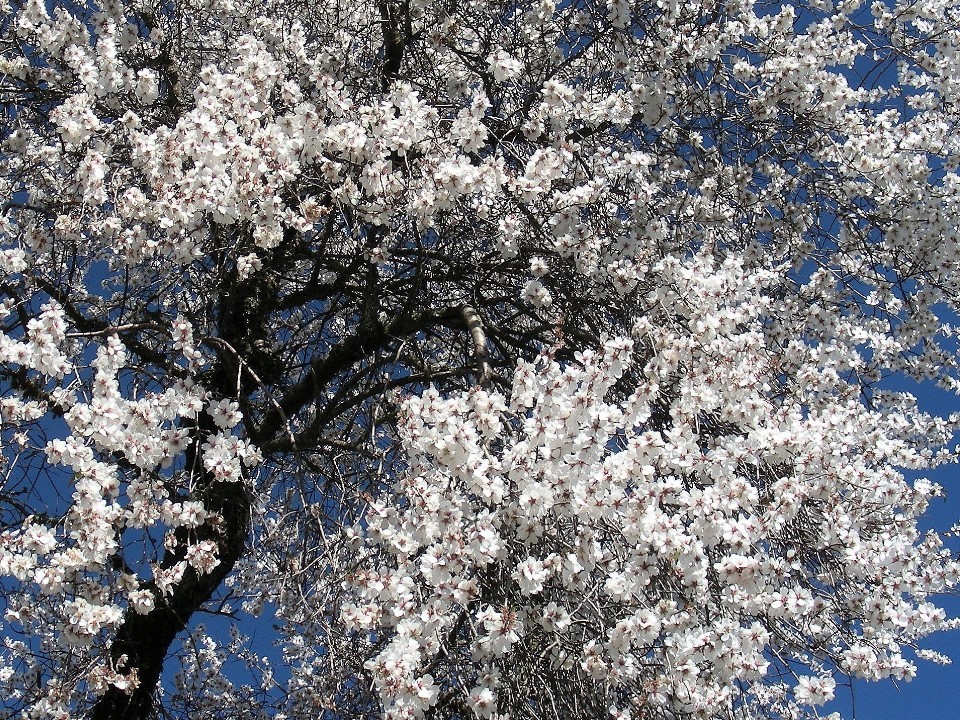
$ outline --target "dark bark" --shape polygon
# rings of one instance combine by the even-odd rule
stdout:
[[[192,530],[176,530],[177,546],[162,559],[161,566],[167,569],[184,560],[188,546],[207,539],[217,542],[219,565],[209,574],[200,575],[189,565],[170,595],[162,597],[154,584],[148,585],[157,598],[157,606],[145,616],[129,609],[118,630],[109,655],[115,669],[122,674],[136,673],[138,685],[131,693],[112,686],[97,700],[89,714],[90,720],[148,720],[156,716],[154,697],[166,657],[177,635],[188,626],[191,616],[209,601],[243,554],[248,533],[251,501],[245,482],[220,482],[202,469],[200,451],[203,441],[217,430],[209,416],[201,412],[187,458],[187,466],[202,474],[190,499],[202,501],[206,510],[220,519]],[[270,359],[263,357],[262,342],[271,312],[276,312],[279,290],[271,281],[229,278],[218,300],[218,326],[224,346],[205,383],[216,397],[233,397],[257,391],[271,369],[269,385],[280,385],[280,401],[268,406],[256,428],[251,415],[247,415],[247,434],[256,444],[268,447],[289,432],[285,422],[324,393],[335,378],[366,358],[383,350],[395,338],[417,330],[429,315],[414,319],[404,316],[384,326],[378,319],[377,274],[369,273],[360,290],[361,321],[356,333],[333,347],[330,352],[314,362],[296,383],[282,377],[282,368],[268,366]],[[281,268],[285,260],[276,253],[272,259],[275,271]]]
[[[148,720],[156,716],[154,697],[167,654],[178,633],[186,628],[190,619],[213,595],[243,554],[249,529],[251,501],[245,481],[223,482],[202,468],[201,444],[218,429],[206,413],[201,412],[194,429],[193,442],[187,453],[187,468],[200,475],[190,499],[201,501],[206,511],[215,519],[195,529],[178,528],[175,532],[176,546],[162,558],[161,567],[167,569],[185,560],[188,546],[211,539],[217,544],[219,564],[209,573],[201,574],[188,564],[180,582],[175,584],[170,594],[164,597],[153,582],[148,586],[156,597],[156,607],[145,616],[128,609],[109,652],[114,668],[122,674],[136,673],[137,685],[132,691],[111,686],[95,703],[90,713],[90,720]],[[243,390],[237,387],[238,367],[247,368],[258,362],[256,341],[263,332],[263,320],[275,298],[270,289],[251,282],[238,282],[234,277],[219,299],[219,326],[221,337],[240,356],[222,353],[205,382],[217,397],[230,397]],[[250,378],[241,377],[245,384]]]
[[[208,511],[219,514],[223,523],[214,528],[205,526],[196,532],[218,542],[220,564],[210,573],[200,576],[190,565],[170,596],[158,599],[157,608],[144,616],[128,610],[111,648],[111,658],[120,673],[136,670],[139,683],[132,693],[111,686],[95,704],[90,716],[92,720],[146,720],[154,716],[154,694],[168,650],[178,633],[185,628],[190,617],[211,597],[242,555],[249,524],[250,503],[244,484],[240,482],[213,482],[206,488],[201,496]],[[164,565],[169,566],[182,559],[183,550],[164,560]]]
[[[389,0],[380,0],[377,5],[381,20],[383,43],[383,64],[381,73],[382,83],[382,88],[385,92],[392,82],[398,78],[402,65],[407,43],[410,36],[409,17],[409,10],[407,1],[394,4]]]

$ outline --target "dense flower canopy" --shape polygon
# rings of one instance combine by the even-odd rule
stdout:
[[[960,392],[955,326],[960,293],[960,4],[936,0],[773,2],[378,0],[0,2],[0,316],[0,718],[604,718],[799,718],[817,714],[847,677],[911,679],[930,633],[954,627],[935,598],[958,584],[960,566],[937,533],[920,531],[928,502],[943,491],[922,473],[952,459],[956,417],[937,417],[901,388],[913,380]]]

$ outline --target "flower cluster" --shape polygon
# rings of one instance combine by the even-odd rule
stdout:
[[[960,6],[956,0],[648,2],[350,2],[0,0],[0,94],[5,102],[0,142],[0,682],[4,713],[35,719],[110,715],[119,699],[184,717],[378,716],[761,717],[803,718],[831,699],[841,676],[911,678],[916,658],[945,659],[919,646],[924,635],[951,626],[934,597],[957,584],[957,568],[941,535],[920,532],[920,517],[941,488],[915,476],[958,455],[950,448],[958,418],[930,416],[903,384],[914,380],[960,394],[956,315],[960,314],[960,96]],[[279,681],[241,628],[226,642],[195,626],[185,653],[158,627],[170,611],[183,623],[210,609],[272,611],[290,678]],[[182,660],[182,672],[138,672],[139,651]],[[254,669],[252,684],[231,683],[230,656]]]
[[[489,717],[515,691],[509,668],[534,664],[547,676],[563,670],[574,684],[592,684],[618,712],[658,708],[695,717],[717,717],[746,702],[762,706],[778,695],[791,707],[822,704],[833,698],[835,671],[868,678],[910,678],[916,669],[902,651],[945,623],[926,598],[957,583],[960,567],[934,536],[919,536],[916,519],[936,489],[925,481],[909,485],[891,466],[923,463],[906,445],[902,414],[868,410],[822,362],[817,383],[805,374],[786,378],[765,321],[777,276],[702,254],[689,259],[669,258],[651,269],[663,280],[646,298],[652,309],[635,326],[632,340],[610,339],[601,354],[582,353],[569,365],[545,359],[518,367],[509,399],[480,389],[446,398],[432,390],[404,402],[402,433],[410,465],[391,493],[371,503],[363,524],[350,531],[364,542],[371,570],[354,573],[347,582],[354,599],[340,615],[346,626],[392,638],[369,663],[388,718],[419,717],[436,697],[413,692],[422,683],[453,686],[479,717]],[[784,663],[810,661],[820,674],[784,682]],[[530,702],[563,702],[561,688],[527,689]],[[857,626],[844,623],[842,607],[862,607]],[[810,367],[826,348],[807,344]],[[403,647],[405,663],[390,662]]]
[[[125,608],[147,615],[155,608],[158,595],[170,593],[188,564],[201,574],[210,573],[219,563],[217,544],[211,540],[187,540],[184,562],[169,568],[146,557],[133,560],[152,574],[149,578],[139,577],[123,565],[133,534],[166,531],[169,538],[177,528],[193,531],[216,518],[200,502],[171,496],[170,472],[183,473],[179,467],[189,446],[195,442],[190,426],[204,409],[219,430],[203,443],[203,465],[220,479],[240,482],[242,465],[257,460],[252,445],[228,433],[241,419],[236,401],[207,399],[205,388],[185,377],[163,392],[144,392],[135,397],[121,375],[129,366],[128,350],[115,334],[99,343],[88,374],[66,359],[66,324],[61,306],[50,302],[30,325],[23,341],[0,335],[6,361],[48,380],[68,383],[50,390],[46,403],[18,401],[15,396],[3,400],[3,421],[15,426],[38,421],[52,408],[63,419],[67,431],[63,437],[50,439],[43,448],[48,465],[66,472],[51,477],[49,493],[69,491],[59,519],[28,518],[23,524],[0,534],[0,572],[37,591],[40,600],[10,595],[5,619],[28,627],[42,618],[27,609],[32,604],[62,597],[62,605],[47,608],[58,621],[52,643],[66,647],[98,646],[122,622]],[[101,685],[134,683],[135,675],[120,675],[96,665],[87,676],[87,682]],[[179,319],[170,332],[174,346],[189,354],[193,335],[188,323]]]

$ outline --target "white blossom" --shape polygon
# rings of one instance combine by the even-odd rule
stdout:
[[[958,357],[958,7],[952,1],[802,2],[781,5],[599,2],[267,4],[236,0],[168,4],[2,1],[0,74],[5,106],[0,148],[0,582],[4,597],[0,679],[7,712],[26,718],[113,717],[119,706],[187,718],[340,716],[405,720],[435,715],[655,718],[811,718],[835,700],[838,677],[904,681],[947,657],[925,647],[927,635],[958,628],[937,601],[959,583],[955,532],[932,530],[927,508],[945,493],[932,474],[955,459],[958,415],[938,400],[960,394]],[[204,627],[208,612],[236,620]]]

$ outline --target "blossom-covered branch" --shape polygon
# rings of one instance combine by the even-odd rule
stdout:
[[[940,417],[903,389],[915,381],[958,392],[958,59],[960,6],[932,0],[828,3],[369,1],[52,2],[4,0],[0,18],[0,457],[0,717],[145,719],[153,717],[534,718],[797,718],[815,715],[848,677],[909,679],[934,653],[922,646],[926,635],[954,627],[936,601],[957,584],[957,564],[940,535],[919,530],[928,501],[943,492],[922,473],[954,458],[955,416]],[[222,634],[197,622],[207,612],[231,621]],[[273,632],[268,651],[252,644]]]

